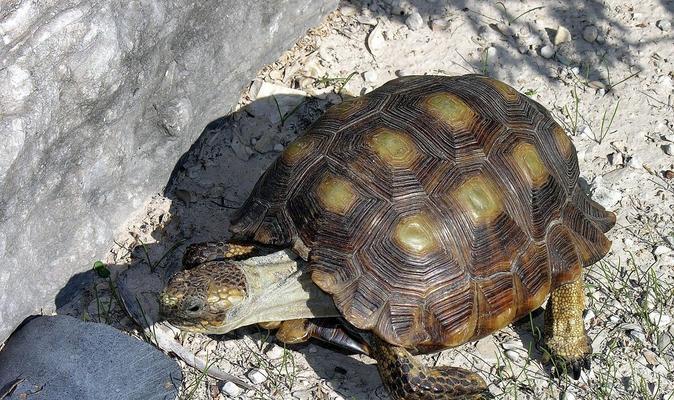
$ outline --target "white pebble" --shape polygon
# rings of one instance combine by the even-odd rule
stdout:
[[[491,46],[486,49],[486,54],[488,58],[488,60],[496,57],[497,51],[495,47]]]
[[[668,326],[672,321],[671,317],[667,315],[659,313],[659,312],[654,311],[650,313],[649,313],[648,317],[650,322],[655,325],[661,328]]]
[[[518,361],[520,358],[519,354],[516,351],[512,350],[506,350],[505,353],[506,357],[512,361]]]
[[[656,257],[659,256],[669,253],[673,250],[669,248],[669,247],[661,245],[659,245],[654,249],[653,253]]]
[[[570,392],[567,391],[566,393],[565,391],[561,397],[561,400],[574,400],[576,399],[575,395]]]
[[[656,22],[656,26],[661,30],[664,32],[671,30],[672,23],[668,20],[660,20]]]
[[[632,338],[644,343],[646,342],[646,337],[644,333],[640,331],[634,330],[633,330],[629,332],[629,334]]]
[[[284,349],[282,347],[278,346],[272,346],[265,354],[271,359],[281,359],[284,353]]]
[[[622,165],[624,161],[622,153],[618,152],[614,153],[612,153],[608,155],[608,160],[611,166],[618,166]]]
[[[640,159],[635,155],[633,155],[627,162],[626,166],[636,169],[641,169],[643,165]]]
[[[583,29],[582,36],[584,40],[590,43],[595,42],[598,36],[598,31],[596,27],[591,25],[588,25]]]
[[[376,81],[378,76],[376,72],[372,70],[368,70],[370,71],[366,71],[363,75],[363,78],[366,82],[371,83]]]
[[[381,22],[369,33],[367,40],[367,44],[370,51],[375,51],[383,48],[385,44],[385,40],[383,36],[383,28]]]
[[[587,322],[591,321],[595,316],[595,314],[592,310],[588,310],[586,313],[586,314],[584,317],[584,321]]]
[[[282,144],[278,143],[274,145],[273,150],[277,152],[280,152],[284,150],[284,146]]]
[[[662,150],[663,150],[665,154],[670,155],[674,155],[674,149],[672,145],[673,144],[667,144],[662,146]]]
[[[240,395],[242,391],[240,387],[235,384],[231,382],[227,382],[223,385],[222,390],[230,397],[235,397]]]
[[[611,315],[609,318],[609,320],[613,323],[618,323],[620,321],[620,317],[619,317],[616,315]]]
[[[571,35],[568,29],[560,25],[558,28],[554,38],[554,46],[558,46],[563,43],[572,41],[571,40]]]
[[[548,45],[545,45],[547,46],[543,46],[540,50],[540,53],[544,58],[549,59],[554,56],[555,52],[555,50],[552,46]]]
[[[413,12],[407,17],[405,22],[408,27],[412,30],[417,30],[424,26],[424,21],[423,19],[419,13],[415,11],[416,12]]]
[[[431,29],[434,31],[441,31],[446,30],[449,28],[450,24],[449,20],[445,19],[435,19],[431,21]]]
[[[247,376],[250,381],[255,384],[259,384],[267,380],[267,373],[264,371],[256,368],[252,368],[248,373]]]

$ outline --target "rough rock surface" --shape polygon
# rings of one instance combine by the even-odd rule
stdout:
[[[8,0],[0,6],[0,186],[0,288],[0,343],[28,313],[53,308],[53,297],[73,273],[88,268],[94,256],[108,248],[114,231],[155,192],[162,190],[178,157],[185,152],[207,123],[228,112],[246,83],[263,64],[270,62],[337,5],[335,0],[270,0],[257,2],[176,0],[132,2],[119,0],[109,2]]]
[[[124,334],[108,325],[86,322],[67,316],[42,316],[29,321],[10,337],[4,350],[0,352],[0,397],[9,392],[7,399],[147,399],[172,399],[177,397],[182,377],[180,368],[176,362],[149,344]],[[17,388],[9,390],[13,383]]]

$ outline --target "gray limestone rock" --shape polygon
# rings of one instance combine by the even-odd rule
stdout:
[[[112,235],[151,194],[162,190],[178,158],[187,150],[209,121],[227,114],[257,70],[274,59],[337,5],[336,0],[271,0],[251,2],[225,1],[150,0],[141,2],[121,0],[98,2],[91,0],[3,0],[0,13],[0,213],[0,343],[28,314],[53,309],[53,297],[72,275],[89,267],[111,244]]]
[[[12,335],[0,353],[0,397],[17,400],[26,398],[34,400],[67,399],[176,399],[181,384],[182,374],[177,362],[147,343],[127,335],[107,325],[82,321],[68,316],[42,316],[30,320]]]

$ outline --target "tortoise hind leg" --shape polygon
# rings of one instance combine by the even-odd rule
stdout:
[[[221,261],[227,259],[237,259],[251,257],[259,254],[261,250],[257,247],[253,245],[247,245],[223,242],[203,242],[191,244],[187,248],[183,260],[183,266],[188,269],[209,261]]]
[[[372,338],[371,343],[371,355],[377,362],[377,366],[383,383],[392,398],[396,400],[484,400],[494,398],[487,389],[486,383],[479,375],[461,368],[444,366],[432,368],[428,368],[421,363],[406,349],[388,344],[377,338]]]
[[[544,332],[544,340],[550,357],[554,363],[558,373],[560,367],[571,371],[575,380],[580,377],[581,369],[590,369],[590,357],[592,353],[591,344],[584,325],[583,314],[585,303],[582,278],[579,276],[576,280],[562,285],[552,290],[545,313]]]

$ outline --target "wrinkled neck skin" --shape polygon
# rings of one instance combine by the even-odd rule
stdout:
[[[256,257],[241,261],[235,263],[244,271],[247,282],[247,297],[240,303],[234,306],[228,311],[225,323],[215,333],[226,333],[240,327],[262,322],[307,318],[336,317],[340,315],[335,307],[331,296],[324,292],[313,283],[307,269],[306,263],[289,251],[285,250],[261,257]]]

